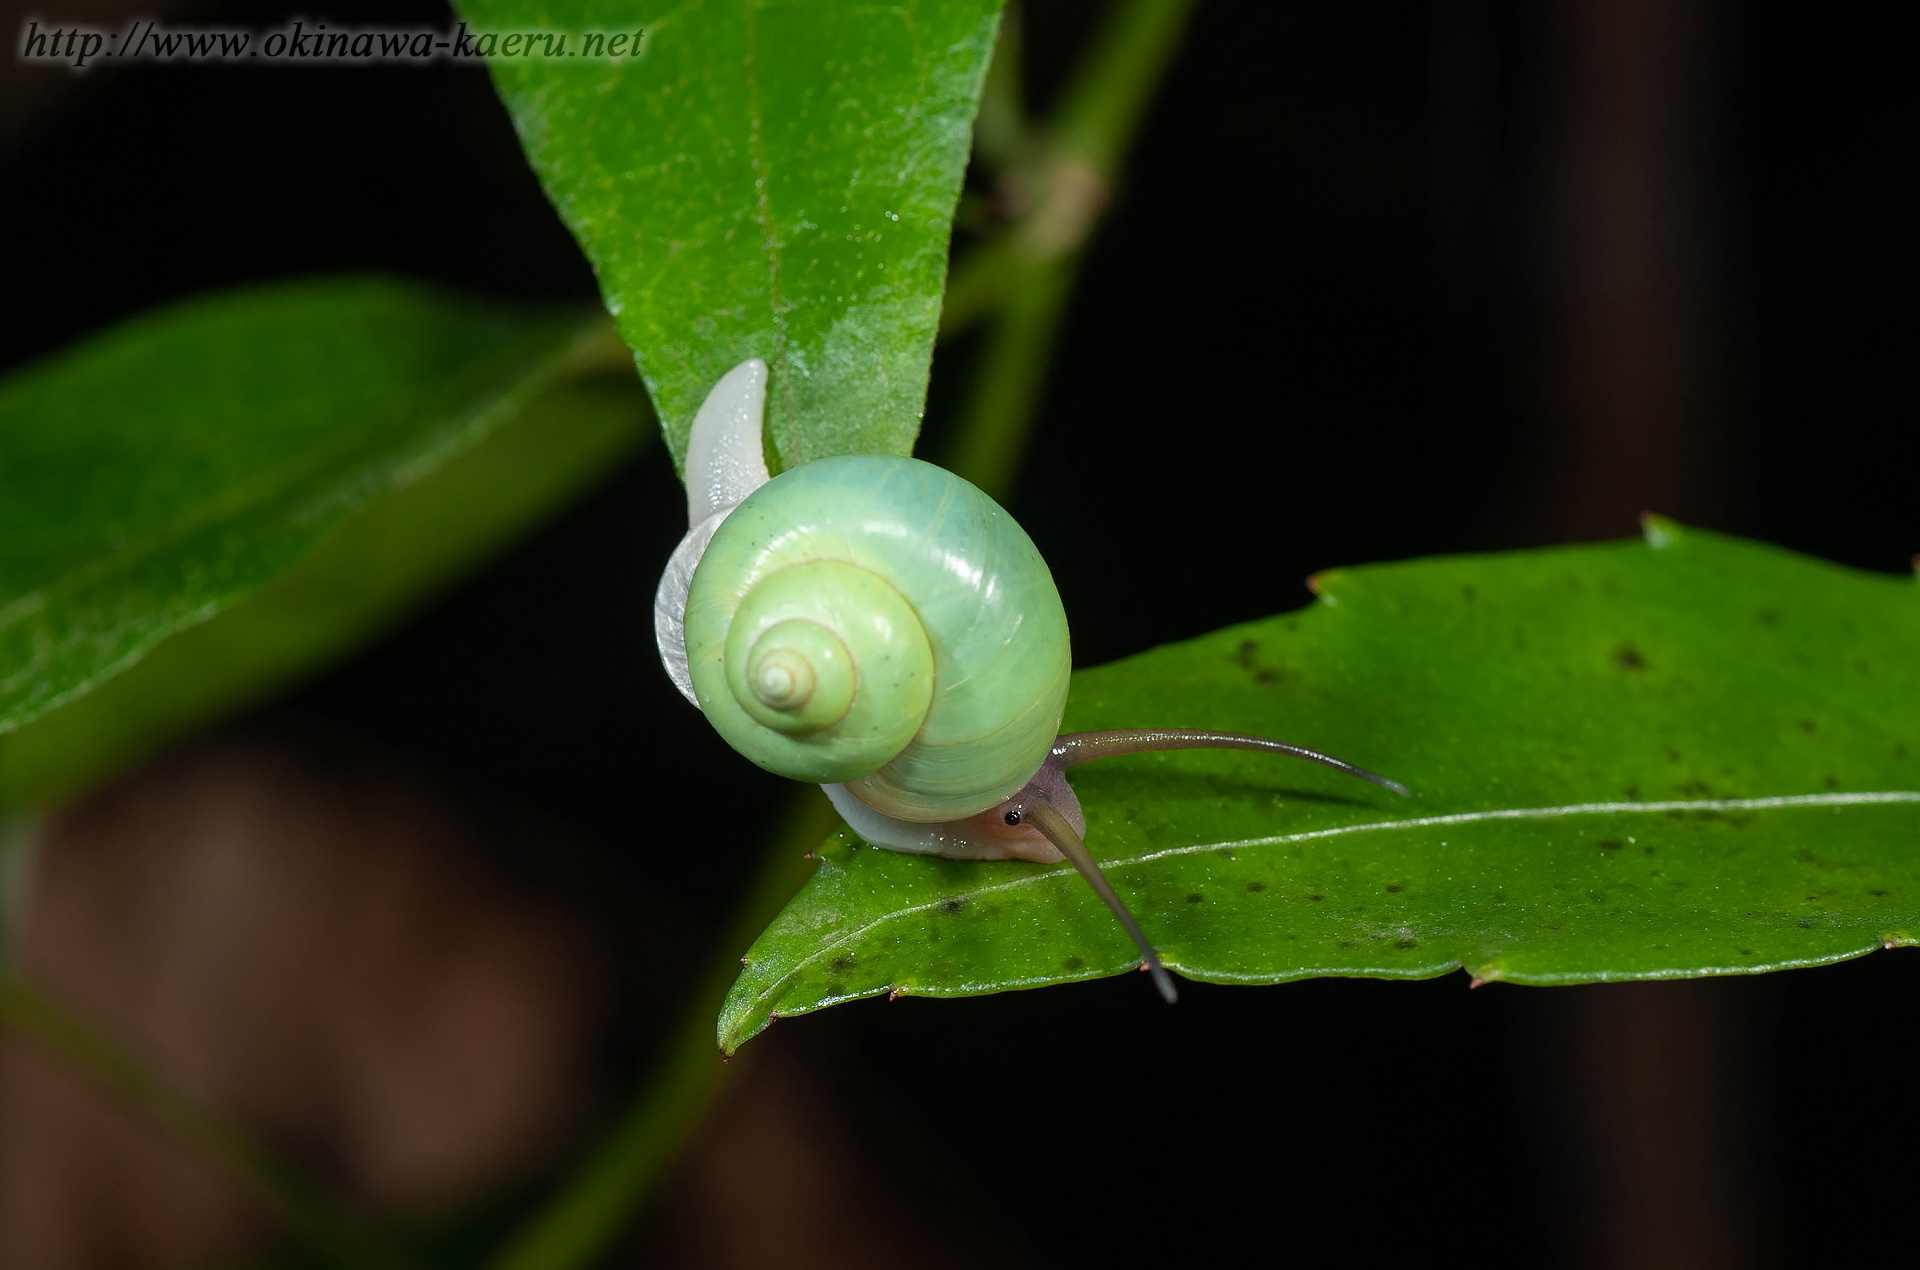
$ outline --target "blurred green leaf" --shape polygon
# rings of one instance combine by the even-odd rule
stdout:
[[[1236,751],[1141,755],[1075,769],[1092,849],[1171,967],[1207,982],[1272,983],[1319,975],[1426,978],[1464,967],[1477,978],[1539,984],[1745,973],[1830,962],[1920,937],[1920,588],[1913,581],[1849,571],[1765,546],[1651,520],[1646,541],[1364,567],[1321,575],[1317,605],[1076,674],[1066,722],[1071,730],[1169,724],[1258,732],[1321,748],[1409,783],[1411,801],[1316,767]],[[1070,868],[948,861],[879,851],[843,834],[830,841],[812,879],[754,946],[720,1017],[719,1040],[729,1052],[775,1018],[881,992],[956,997],[1110,975],[1137,964],[1127,939]]]
[[[566,34],[574,51],[588,32],[638,33],[637,52],[621,59],[497,57],[490,66],[534,168],[599,274],[605,298],[640,365],[678,465],[694,413],[715,381],[738,362],[758,355],[773,368],[766,427],[781,467],[843,452],[910,452],[921,417],[946,268],[950,227],[968,154],[971,126],[997,25],[1000,0],[909,1],[888,6],[775,4],[752,0],[699,3],[548,3],[541,0],[462,0],[461,9],[477,30],[501,33],[543,29]]]
[[[26,807],[68,794],[210,715],[233,707],[345,647],[589,480],[645,433],[646,405],[604,314],[573,309],[516,309],[459,299],[390,280],[350,279],[269,287],[195,300],[132,321],[0,384],[0,806]]]

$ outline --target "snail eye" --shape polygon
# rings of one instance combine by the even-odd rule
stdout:
[[[1015,826],[1021,823],[1021,812],[1017,809],[1011,809],[1005,813],[1005,822],[1011,826]]]

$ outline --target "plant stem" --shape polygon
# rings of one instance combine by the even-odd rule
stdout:
[[[1085,247],[1107,206],[1108,194],[1153,93],[1177,49],[1194,0],[1118,0],[1063,99],[1047,145],[1024,178],[1035,190],[1033,206],[1005,237],[976,249],[952,271],[940,334],[947,337],[996,311],[946,466],[998,499],[1005,499],[1024,455],[1049,363]]]
[[[207,1158],[244,1186],[290,1236],[327,1264],[347,1270],[403,1267],[407,1263],[367,1225],[344,1208],[326,1191],[217,1112],[180,1093],[121,1048],[79,1024],[11,970],[0,970],[0,1025],[37,1042],[61,1060]]]
[[[1180,43],[1195,0],[1121,0],[1110,14],[1061,105],[1052,142],[1058,150],[1086,161],[1108,176],[1115,172],[1136,134],[1148,104]]]
[[[1018,286],[1004,299],[988,333],[963,410],[962,427],[945,465],[997,500],[1005,501],[1022,461],[1066,304],[1078,273],[1079,253],[1025,265]]]
[[[715,1019],[739,968],[738,957],[799,888],[814,866],[805,856],[827,837],[839,820],[816,788],[800,786],[758,871],[754,885],[721,942],[722,954],[710,969],[673,1030],[660,1063],[598,1145],[556,1193],[556,1198],[516,1233],[490,1263],[492,1270],[566,1270],[591,1264],[624,1228],[632,1211],[667,1168],[724,1090],[735,1082],[748,1059],[723,1062],[715,1042]]]
[[[1023,72],[1021,17],[1018,6],[1010,1],[1004,10],[981,96],[981,104],[974,123],[974,159],[995,172],[1016,159],[1028,128],[1022,84]]]

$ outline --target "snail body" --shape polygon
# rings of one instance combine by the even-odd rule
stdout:
[[[1072,862],[1132,937],[1167,1000],[1176,993],[1156,954],[1083,845],[1086,822],[1065,774],[1076,763],[1139,751],[1184,748],[1252,748],[1309,759],[1406,795],[1393,781],[1321,753],[1265,738],[1183,728],[1057,735],[1072,668],[1067,620],[1045,561],[1020,526],[978,488],[932,464],[897,456],[853,455],[816,460],[769,479],[760,437],[768,368],[755,358],[721,378],[696,417],[685,461],[690,529],[670,558],[654,600],[656,635],[663,664],[678,688],[743,756],[779,775],[819,783],[852,830],[878,847],[961,858]]]

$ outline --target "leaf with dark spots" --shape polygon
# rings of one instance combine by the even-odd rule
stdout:
[[[1076,675],[1064,725],[1069,731],[1182,722],[1276,736],[1362,763],[1410,785],[1410,801],[1328,771],[1237,751],[1141,755],[1074,769],[1093,852],[1169,967],[1194,980],[1270,984],[1325,974],[1425,978],[1465,967],[1478,980],[1549,984],[1765,971],[1834,961],[1920,937],[1920,773],[1908,758],[1920,741],[1920,585],[1839,568],[1772,548],[1655,521],[1647,541],[1335,570],[1319,575],[1322,600],[1297,614],[1226,630]],[[719,1040],[729,1050],[759,1030],[771,1010],[794,1014],[900,982],[922,996],[967,995],[1132,971],[1139,954],[1071,867],[949,861],[864,849],[830,857],[759,941],[721,1016]],[[1253,691],[1237,655],[1251,641],[1264,662],[1296,667],[1283,691]],[[1612,660],[1623,627],[1659,651],[1659,670],[1626,676]],[[990,895],[999,915],[939,911],[957,894]],[[1707,793],[1667,795],[1694,771],[1716,774]],[[1777,609],[1780,625],[1762,638],[1751,613]],[[1846,864],[1844,891],[1833,891],[1834,871],[1796,856]],[[1674,678],[1695,685],[1685,696],[1647,690]],[[842,954],[860,962],[844,979],[827,971]],[[943,934],[936,955],[923,934],[936,919]],[[1515,649],[1507,635],[1524,625],[1530,647]],[[1850,669],[1861,658],[1877,666],[1870,680]]]

